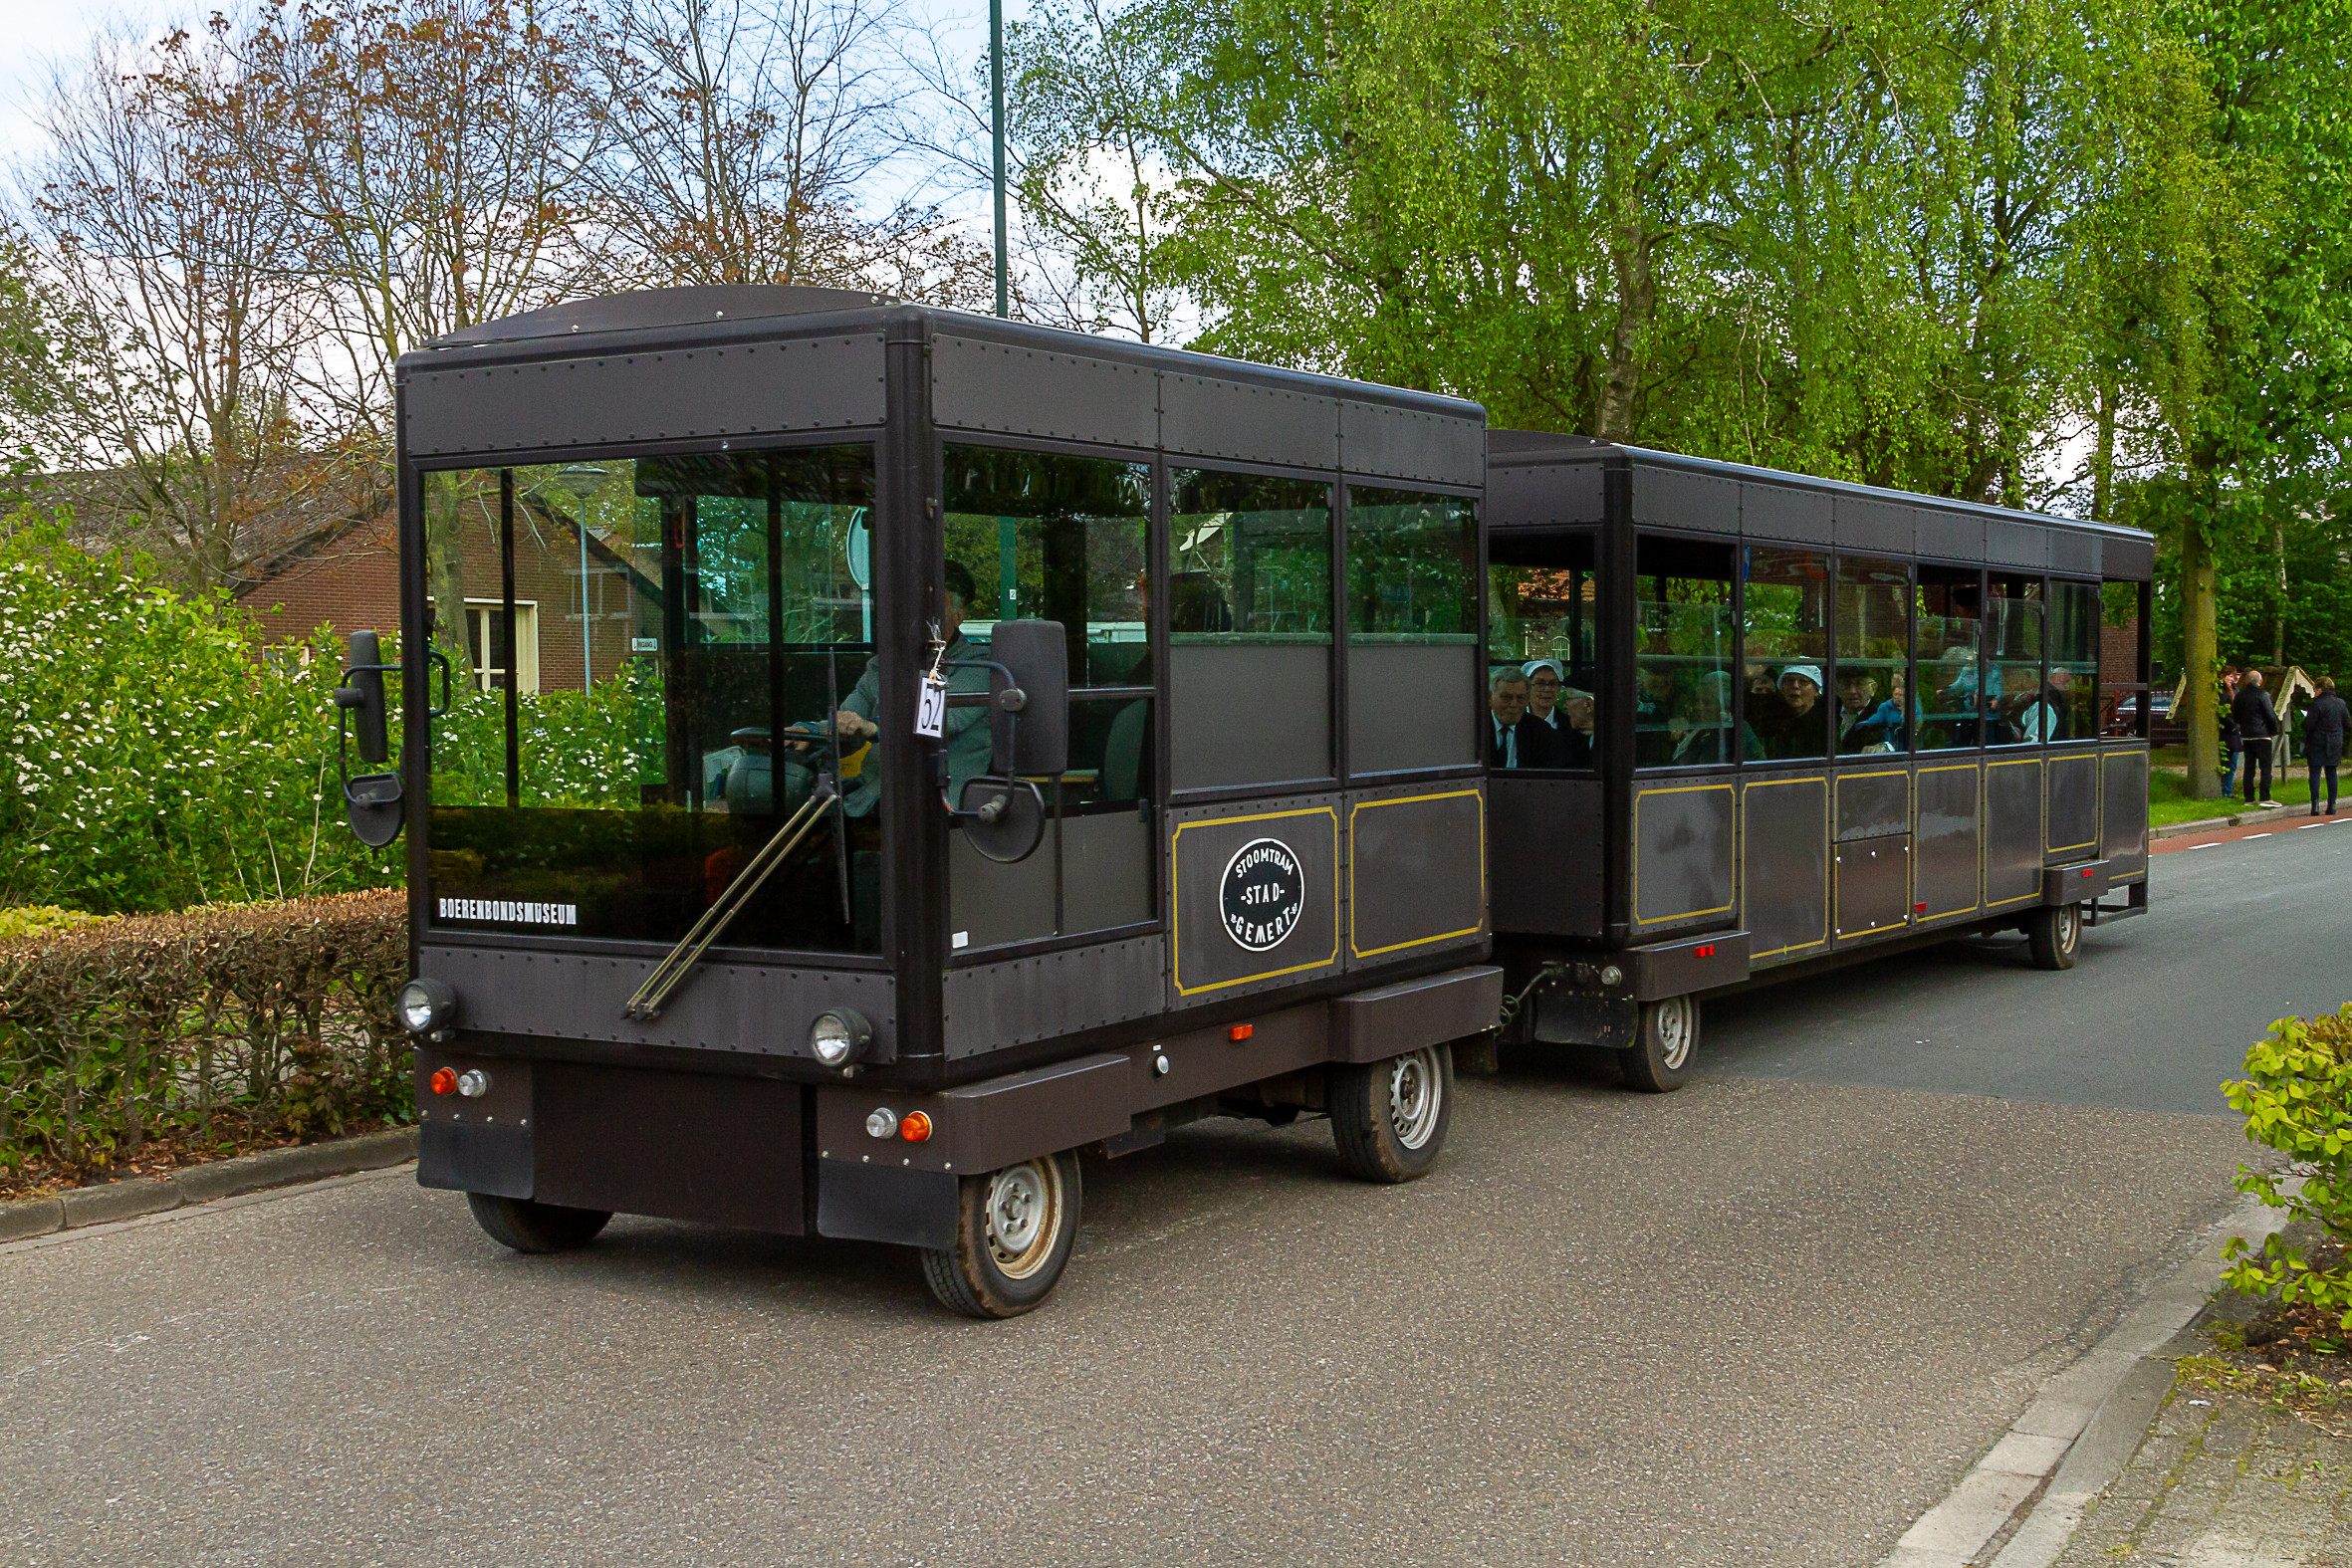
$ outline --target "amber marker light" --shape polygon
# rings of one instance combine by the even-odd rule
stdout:
[[[453,1069],[445,1066],[435,1071],[429,1081],[432,1091],[437,1095],[448,1095],[457,1091],[457,1076]]]
[[[906,1114],[900,1122],[900,1136],[906,1141],[918,1143],[929,1140],[932,1132],[932,1120],[924,1113],[915,1110]]]
[[[1241,1041],[1249,1039],[1254,1035],[1254,1023],[1238,1023],[1229,1027],[1229,1036],[1234,1041]]]

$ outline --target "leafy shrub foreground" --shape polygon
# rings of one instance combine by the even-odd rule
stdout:
[[[2352,1003],[2333,1014],[2307,1019],[2281,1019],[2247,1053],[2245,1079],[2223,1085],[2231,1106],[2246,1117],[2246,1138],[2286,1154],[2290,1163],[2276,1172],[2241,1171],[2237,1188],[2316,1226],[2334,1245],[2326,1262],[2273,1234],[2258,1251],[2236,1237],[2226,1243],[2227,1284],[2250,1295],[2274,1295],[2286,1308],[2308,1307],[2352,1336],[2352,1264],[2341,1249],[2352,1242]],[[2285,1190],[2295,1177],[2303,1178],[2299,1192]]]
[[[208,1139],[220,1120],[253,1134],[315,1138],[413,1114],[408,1045],[391,1009],[408,971],[403,894],[375,890],[273,904],[210,908],[87,924],[0,942],[0,1176],[36,1164],[82,1179],[108,1170],[151,1139],[180,1135]]]

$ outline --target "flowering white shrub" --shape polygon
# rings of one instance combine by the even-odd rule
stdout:
[[[338,783],[334,690],[341,656],[331,636],[263,649],[247,614],[224,595],[189,596],[171,589],[136,557],[94,557],[69,542],[59,520],[22,511],[0,522],[0,905],[54,904],[105,912],[156,911],[203,903],[289,897],[397,883],[401,878],[400,845],[368,851],[346,830]]]

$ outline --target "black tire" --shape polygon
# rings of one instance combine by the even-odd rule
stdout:
[[[1362,1181],[1394,1184],[1418,1179],[1434,1165],[1450,1127],[1455,1083],[1451,1045],[1440,1044],[1368,1064],[1331,1067],[1327,1088],[1334,1139],[1345,1170]]]
[[[2025,919],[2024,926],[2035,968],[2047,971],[2064,971],[2074,967],[2080,944],[2081,907],[2078,903],[2036,909]]]
[[[959,1185],[957,1237],[953,1248],[922,1250],[923,1275],[935,1299],[952,1310],[975,1319],[1006,1319],[1035,1309],[1052,1292],[1065,1268],[1079,1230],[1083,1190],[1075,1154],[1063,1153],[1024,1162],[987,1175],[963,1177]]]
[[[1627,1087],[1649,1093],[1672,1092],[1686,1081],[1699,1042],[1701,1013],[1699,999],[1688,995],[1640,1003],[1635,1044],[1617,1051],[1621,1075]]]
[[[601,1232],[611,1218],[610,1212],[564,1207],[470,1192],[467,1200],[479,1228],[500,1243],[519,1252],[538,1254],[570,1250],[586,1245]]]

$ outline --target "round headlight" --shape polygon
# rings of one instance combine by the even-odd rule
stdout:
[[[449,1023],[454,1017],[456,998],[454,992],[444,983],[430,978],[420,978],[407,983],[396,1000],[396,1012],[403,1026],[413,1033],[422,1034]]]
[[[834,1008],[820,1014],[812,1024],[810,1038],[812,1051],[821,1063],[829,1067],[842,1067],[857,1060],[871,1043],[872,1027],[858,1012],[848,1008]]]

